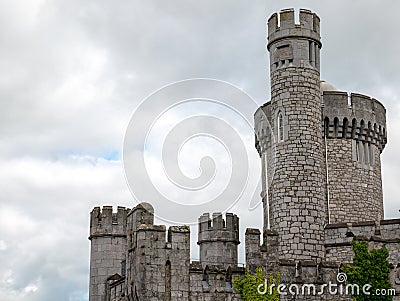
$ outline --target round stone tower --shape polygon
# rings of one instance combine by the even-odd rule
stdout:
[[[239,230],[239,218],[235,215],[231,213],[226,213],[226,220],[224,220],[221,213],[214,213],[211,220],[209,213],[204,213],[199,219],[198,244],[200,247],[200,261],[204,269],[208,265],[217,265],[222,266],[225,268],[237,266],[238,259]]]
[[[318,260],[324,257],[323,243],[327,209],[325,187],[325,160],[323,154],[323,144],[321,108],[322,102],[320,87],[320,21],[318,16],[307,10],[300,10],[300,24],[295,24],[294,9],[287,9],[271,16],[268,22],[268,48],[270,55],[271,100],[257,111],[255,117],[257,140],[256,145],[262,158],[263,170],[263,194],[265,219],[264,223],[265,231],[268,226],[279,234],[278,254],[280,260]]]
[[[346,222],[351,223],[370,221],[379,222],[383,217],[383,199],[380,155],[387,142],[386,125],[386,111],[383,105],[378,101],[365,95],[336,91],[323,91],[324,106],[322,111],[324,120],[324,127],[328,188],[327,194],[329,206],[329,222],[334,224]]]

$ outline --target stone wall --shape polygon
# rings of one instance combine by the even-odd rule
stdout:
[[[348,263],[352,262],[353,253],[351,246],[351,242],[353,239],[366,240],[370,242],[370,248],[381,247],[384,243],[389,251],[389,256],[388,261],[395,266],[400,263],[400,219],[395,219],[393,220],[383,220],[378,223],[374,221],[366,222],[333,224],[327,225],[325,229],[325,236],[326,260],[343,263]]]
[[[126,284],[125,282],[126,278],[122,276],[116,274],[112,276],[111,276],[107,279],[106,288],[106,293],[104,301],[126,301]]]
[[[131,259],[128,270],[128,295],[133,298],[136,294],[145,300],[172,300],[179,301],[188,300],[189,292],[189,275],[190,253],[190,230],[186,227],[170,227],[168,231],[168,238],[166,241],[166,231],[165,226],[151,225],[142,224],[134,233],[134,243],[127,256]]]
[[[127,240],[126,239],[126,220],[127,210],[123,207],[118,207],[118,211],[114,214],[112,206],[104,206],[101,210],[98,206],[91,211],[90,224],[90,238],[91,243],[90,266],[89,301],[102,301],[106,291],[106,282],[108,277],[117,273],[121,273],[121,262],[125,260]]]
[[[211,252],[203,252],[202,262],[190,262],[190,230],[188,226],[170,226],[167,233],[165,225],[154,225],[154,210],[150,204],[142,203],[135,207],[127,216],[128,249],[127,254],[127,273],[126,277],[127,295],[132,301],[137,299],[150,301],[161,300],[173,301],[194,300],[239,300],[237,295],[233,293],[232,284],[233,277],[243,274],[244,270],[237,267],[237,248],[239,233],[239,221],[236,215],[227,213],[225,221],[220,213],[213,214],[213,220],[208,213],[200,217],[199,236],[199,242],[200,248],[207,246]],[[211,263],[216,261],[215,266]],[[220,250],[215,248],[221,246]]]
[[[220,266],[216,266],[210,265],[203,268],[201,262],[192,262],[190,269],[190,301],[201,301],[224,300],[237,301],[241,300],[240,295],[233,291],[233,282],[236,277],[241,277],[244,273],[244,268],[236,267],[230,267],[226,269]]]

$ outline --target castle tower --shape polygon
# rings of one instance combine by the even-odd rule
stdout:
[[[235,215],[231,213],[226,213],[226,220],[224,220],[221,213],[214,213],[211,220],[209,213],[204,213],[199,219],[198,244],[200,247],[200,261],[203,267],[203,268],[208,265],[219,265],[225,268],[237,266],[238,260],[239,230],[239,218]]]
[[[278,234],[279,240],[278,252],[280,260],[318,260],[324,257],[323,245],[327,206],[325,191],[325,161],[322,150],[323,144],[321,109],[322,102],[320,88],[320,21],[318,16],[307,10],[300,10],[300,24],[295,24],[294,9],[280,11],[279,17],[276,13],[268,20],[268,48],[270,56],[271,101],[259,109],[255,115],[256,145],[262,158],[264,215],[264,233],[269,227]],[[280,17],[280,26],[277,25]],[[268,202],[265,201],[268,194]]]
[[[353,94],[349,96],[347,92],[333,91],[323,91],[324,108],[323,106],[324,131],[326,150],[328,185],[329,222],[333,224],[347,222],[352,223],[368,221],[378,222],[383,219],[383,202],[381,168],[380,156],[387,142],[386,125],[386,110],[380,102],[365,95]]]
[[[189,285],[190,281],[189,277],[190,261],[190,230],[188,226],[172,226],[166,231],[165,225],[154,225],[154,208],[148,203],[140,203],[129,212],[127,218],[127,233],[128,237],[127,266],[126,284],[127,300],[157,300],[180,301],[189,300]]]
[[[90,269],[89,301],[103,301],[106,293],[106,282],[108,277],[117,273],[121,275],[121,264],[125,259],[126,247],[127,243],[126,236],[127,208],[123,207],[118,207],[118,211],[114,214],[112,206],[105,206],[101,209],[95,206],[90,215],[90,234],[89,239],[91,242]]]

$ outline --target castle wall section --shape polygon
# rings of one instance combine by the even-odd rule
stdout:
[[[342,264],[351,263],[353,259],[354,254],[352,250],[351,243],[354,239],[369,241],[369,249],[381,248],[384,244],[389,252],[388,262],[391,271],[390,276],[392,287],[396,290],[397,294],[393,300],[400,300],[400,219],[394,219],[388,220],[353,223],[331,224],[326,226],[326,239],[325,246],[327,254],[326,256],[327,260],[334,261]]]
[[[152,301],[160,300],[175,301],[189,300],[189,288],[190,248],[190,232],[189,227],[185,226],[177,227],[170,227],[167,234],[165,225],[154,225],[154,210],[150,204],[142,203],[135,207],[128,216],[128,228],[129,237],[127,285],[128,295],[134,300],[142,299]]]
[[[263,239],[263,243],[261,245],[261,232],[257,229],[247,228],[245,235],[245,247],[246,263],[250,271],[253,272],[259,267],[263,268],[264,272],[269,275],[270,274],[276,275],[279,271],[279,239],[277,231],[269,230],[264,231]]]
[[[90,234],[89,239],[91,242],[90,267],[89,301],[102,301],[106,293],[106,282],[108,277],[117,273],[121,273],[121,262],[125,260],[127,240],[126,237],[126,222],[127,210],[123,207],[118,207],[118,211],[114,214],[112,206],[105,206],[101,209],[98,207],[94,208],[90,216]]]
[[[230,267],[227,269],[220,266],[207,265],[205,269],[199,261],[196,262],[192,262],[190,266],[190,301],[205,301],[224,300],[237,301],[242,300],[239,294],[235,293],[233,289],[233,282],[236,277],[244,276],[244,268],[240,267]]]
[[[353,239],[370,241],[370,248],[378,248],[385,244],[389,252],[389,256],[388,261],[395,266],[400,263],[400,219],[395,219],[393,220],[383,220],[378,223],[374,221],[354,223],[330,224],[325,227],[325,246],[327,254],[326,259],[330,261],[345,263],[351,263],[354,255],[352,250],[351,243]]]

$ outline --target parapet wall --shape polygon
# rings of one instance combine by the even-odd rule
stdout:
[[[383,220],[377,223],[373,221],[367,222],[352,223],[330,224],[325,227],[325,246],[327,254],[327,260],[330,260],[345,263],[351,262],[353,254],[351,247],[351,243],[353,239],[370,241],[369,242],[374,246],[378,247],[385,243],[389,251],[389,262],[397,265],[400,261],[400,219],[395,219],[391,220]]]
[[[364,95],[352,93],[349,96],[347,92],[332,91],[323,91],[323,113],[325,133],[327,138],[343,138],[354,139],[371,143],[376,145],[381,152],[387,143],[386,122],[386,109],[380,102],[373,98]]]
[[[266,230],[264,234],[264,241],[260,246],[260,240],[261,232],[257,229],[247,229],[245,237],[246,255],[246,262],[249,269],[253,271],[258,267],[262,267],[264,271],[267,275],[276,275],[279,271],[281,283],[288,285],[295,284],[314,284],[317,291],[321,291],[324,286],[329,283],[337,283],[337,274],[343,264],[351,263],[354,255],[352,250],[351,243],[353,239],[369,241],[370,248],[381,248],[384,244],[389,252],[389,267],[391,271],[390,275],[393,289],[400,295],[400,219],[393,220],[383,220],[378,223],[372,222],[332,224],[327,225],[325,229],[326,240],[325,244],[326,256],[322,261],[294,260],[279,260],[278,255],[278,235],[276,231]],[[329,300],[352,300],[349,295],[339,295],[335,296],[329,295]],[[320,298],[313,299],[309,297],[307,298],[298,300],[323,300]]]
[[[136,249],[143,249],[148,248],[152,249],[173,250],[188,249],[187,241],[189,241],[187,237],[190,237],[190,230],[189,226],[170,226],[168,229],[168,233],[165,225],[153,225],[154,220],[148,217],[153,213],[147,213],[145,219],[141,220],[141,224],[137,227],[130,228],[130,233],[128,241],[129,242],[128,247],[130,253]],[[136,225],[135,220],[135,214],[136,210],[132,209],[133,214],[128,215],[133,221],[132,225]],[[143,223],[146,219],[149,223]]]
[[[103,206],[101,210],[100,207],[95,207],[92,211],[90,215],[90,235],[89,239],[96,236],[126,236],[127,214],[130,209],[123,207],[118,206],[117,212],[113,212],[113,206]]]
[[[245,247],[246,263],[250,271],[254,272],[256,268],[263,267],[264,271],[268,274],[272,273],[276,274],[278,270],[279,261],[278,246],[279,243],[278,234],[276,231],[268,230],[265,231],[263,237],[263,242],[261,245],[261,232],[257,229],[247,228],[245,234]]]
[[[199,261],[195,261],[190,264],[190,300],[224,300],[241,301],[240,294],[235,293],[233,289],[233,281],[236,277],[241,276],[245,273],[245,267],[233,267],[225,268],[218,266],[206,266],[205,269]]]
[[[268,21],[268,50],[271,44],[283,38],[294,37],[302,37],[312,39],[316,41],[320,44],[320,21],[319,17],[315,14],[308,10],[302,9],[300,11],[300,24],[295,24],[295,13],[294,9],[287,9],[280,11],[279,15],[276,13],[271,16]],[[278,22],[280,23],[278,27]]]

